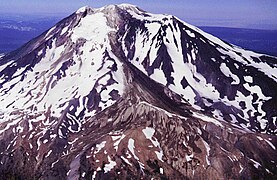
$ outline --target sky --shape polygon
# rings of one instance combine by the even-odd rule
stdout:
[[[72,13],[81,7],[87,5],[97,8],[110,4],[116,4],[127,3],[136,5],[145,10],[154,13],[172,14],[187,22],[197,26],[210,26],[233,27],[243,28],[262,29],[277,29],[277,0],[201,0],[135,0],[59,0],[0,0],[0,14],[33,14],[59,16],[65,17]]]

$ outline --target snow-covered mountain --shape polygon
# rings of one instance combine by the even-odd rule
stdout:
[[[276,139],[277,95],[277,58],[248,51],[227,43],[192,26],[171,15],[151,14],[131,5],[121,4],[95,9],[84,7],[61,21],[52,28],[15,51],[0,58],[0,178],[44,179],[67,179],[144,178],[223,178],[276,177],[277,168]]]

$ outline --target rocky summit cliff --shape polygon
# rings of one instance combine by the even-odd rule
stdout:
[[[39,179],[44,180],[81,179],[277,179],[277,173],[277,121],[277,58],[248,51],[227,43],[192,26],[171,15],[151,14],[131,5],[121,4],[95,9],[86,6],[61,21],[52,28],[15,51],[0,57],[0,179]]]

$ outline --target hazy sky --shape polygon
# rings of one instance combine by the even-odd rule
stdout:
[[[66,16],[77,10],[79,8],[86,5],[93,7],[101,7],[108,4],[113,4],[128,3],[137,5],[143,9],[155,13],[161,13],[172,14],[188,22],[199,26],[203,25],[212,26],[239,27],[243,27],[265,29],[277,29],[277,0],[177,0],[124,0],[126,1],[118,0],[0,0],[0,14],[14,14],[18,13],[37,14],[48,14]]]

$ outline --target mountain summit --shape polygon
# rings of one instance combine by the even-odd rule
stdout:
[[[227,43],[192,26],[171,15],[150,14],[132,5],[122,4],[106,6],[98,9],[83,7],[57,24],[52,28],[15,51],[0,57],[0,179],[136,179],[140,178],[147,179],[155,178],[162,179],[222,179],[277,178],[277,156],[276,152],[277,140],[277,58],[248,51]]]

